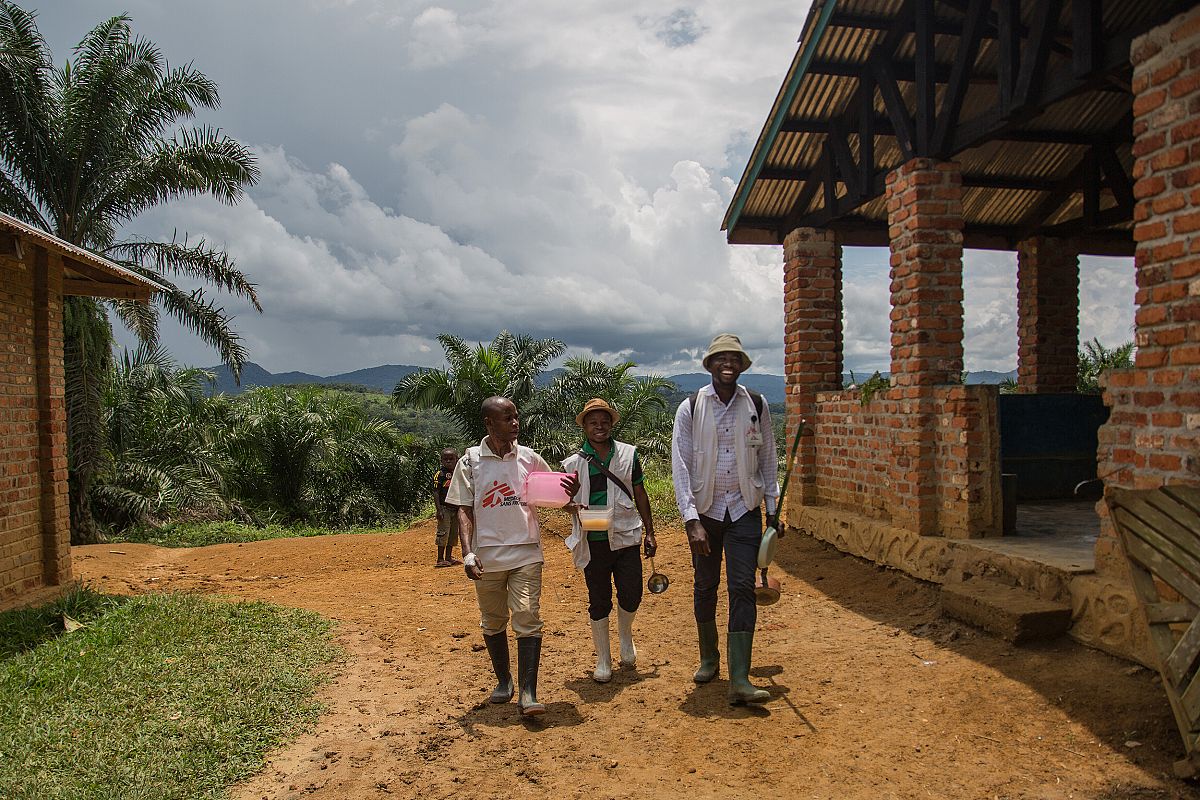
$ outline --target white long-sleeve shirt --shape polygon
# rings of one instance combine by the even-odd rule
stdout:
[[[740,392],[736,392],[732,401],[726,406],[710,383],[699,391],[708,395],[716,425],[718,451],[712,504],[704,516],[723,520],[727,511],[731,520],[736,520],[749,511],[742,496],[737,472],[735,426],[737,403],[752,402]],[[673,483],[678,507],[684,522],[699,518],[691,481],[693,453],[692,414],[689,397],[680,404],[675,417],[672,440],[672,463]],[[764,442],[758,449],[758,466],[763,482],[767,514],[776,513],[779,498],[777,453],[769,409],[764,399],[760,423]],[[758,413],[752,408],[749,413]]]

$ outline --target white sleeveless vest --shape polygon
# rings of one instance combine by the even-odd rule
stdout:
[[[607,507],[613,510],[613,525],[608,534],[610,548],[614,550],[640,544],[643,523],[634,500],[612,482],[608,480]],[[632,484],[633,465],[636,447],[613,439],[614,453],[607,468],[621,480],[630,491],[634,491]],[[573,499],[577,504],[587,507],[591,492],[588,461],[577,453],[563,460],[563,469],[576,473],[580,482],[580,490]],[[577,569],[584,569],[590,561],[590,549],[587,544],[586,533],[582,529],[577,516],[572,520],[572,533],[565,541],[572,554]]]
[[[713,505],[717,451],[717,431],[711,408],[712,397],[701,391],[692,414],[692,442],[691,485],[697,512],[703,514]],[[764,483],[759,467],[759,446],[748,444],[747,435],[756,423],[750,419],[755,413],[753,401],[745,387],[738,385],[735,397],[742,396],[743,400],[736,409],[735,450],[740,492],[747,508],[753,510],[761,504],[764,496]]]

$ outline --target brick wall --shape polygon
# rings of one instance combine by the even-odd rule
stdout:
[[[924,535],[939,535],[955,538],[977,538],[1000,534],[999,440],[996,419],[997,387],[984,385],[923,387],[918,398],[904,398],[905,391],[895,386],[862,404],[860,390],[820,394],[808,415],[815,458],[815,498],[804,504],[836,507]]]
[[[1195,7],[1134,41],[1132,49],[1134,105],[1134,167],[1137,310],[1135,319],[1137,352],[1134,369],[1108,373],[1104,398],[1112,410],[1109,422],[1100,431],[1099,470],[1108,490],[1115,488],[1151,488],[1174,483],[1200,485],[1200,7]],[[1101,503],[1102,531],[1097,547],[1097,569],[1104,574],[1125,571],[1105,505]]]
[[[810,228],[797,228],[784,239],[785,369],[787,416],[787,440],[790,441],[801,420],[814,406],[818,393],[840,390],[843,370],[842,270],[841,249],[833,232]],[[792,485],[806,503],[815,497],[815,450],[807,440],[797,455]]]
[[[963,328],[961,172],[955,163],[915,157],[887,175],[886,189],[891,255],[891,381],[895,386],[938,385],[958,382],[963,368]]]
[[[1000,526],[999,453],[995,387],[958,385],[962,366],[962,252],[961,179],[957,165],[916,158],[888,175],[887,190],[891,244],[892,344],[892,387],[863,404],[859,390],[841,391],[842,355],[841,252],[832,232],[798,228],[785,238],[785,356],[790,430],[802,416],[809,424],[789,502],[838,508],[920,534],[965,538],[998,535]]]
[[[61,260],[26,244],[23,261],[11,256],[0,256],[0,501],[0,608],[12,605],[23,595],[68,581],[71,575],[66,491],[65,418],[63,406]]]
[[[1067,393],[1076,391],[1078,371],[1079,272],[1077,248],[1071,241],[1050,237],[1032,237],[1018,243],[1018,391],[1030,393]]]

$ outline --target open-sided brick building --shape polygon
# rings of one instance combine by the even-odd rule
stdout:
[[[154,285],[130,271],[6,215],[0,214],[0,609],[37,600],[60,589],[71,580],[63,358],[63,296],[80,295],[147,301]]]
[[[1200,10],[1193,3],[1135,0],[814,0],[797,52],[724,220],[730,243],[782,244],[785,263],[785,347],[789,432],[806,420],[801,459],[786,505],[788,523],[848,551],[943,584],[986,574],[1072,606],[1073,636],[1112,651],[1145,659],[1141,623],[1103,502],[1097,505],[1099,534],[1086,569],[1044,569],[1018,550],[1004,547],[1002,471],[1002,399],[995,386],[963,385],[963,247],[1017,253],[1018,403],[1068,397],[1063,425],[1073,424],[1069,395],[1076,386],[1081,254],[1134,256],[1137,276],[1136,367],[1109,374],[1104,400],[1111,412],[1098,434],[1098,475],[1108,490],[1200,481]],[[860,391],[843,389],[842,249],[844,245],[890,247],[891,386],[865,402]]]

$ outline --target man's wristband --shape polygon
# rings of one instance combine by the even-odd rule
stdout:
[[[478,560],[476,554],[473,552],[464,555],[463,563],[465,567],[474,567],[478,566]]]

